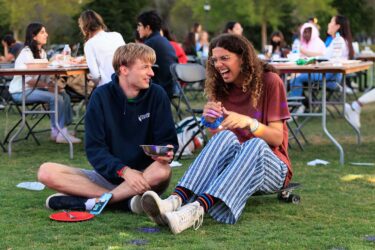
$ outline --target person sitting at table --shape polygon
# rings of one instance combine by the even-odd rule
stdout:
[[[323,55],[325,52],[325,47],[326,49],[324,42],[320,39],[319,34],[319,32],[317,28],[314,24],[310,23],[306,23],[304,24],[303,24],[300,30],[301,43],[300,44],[300,52],[302,57],[304,56],[308,57],[319,56]]]
[[[14,61],[17,57],[23,47],[23,44],[19,42],[18,41],[17,43],[12,34],[6,34],[2,40],[2,44],[4,49],[4,56],[1,56],[0,58],[0,62],[5,63],[9,63]]]
[[[346,103],[345,106],[345,115],[346,117],[352,125],[358,129],[360,129],[361,125],[360,120],[360,116],[361,110],[363,106],[375,102],[375,89],[373,89],[366,93],[365,93],[355,101],[354,101],[350,104]]]
[[[328,27],[327,33],[333,37],[333,40],[336,36],[336,34],[338,31],[345,41],[345,45],[342,49],[341,56],[342,59],[352,59],[354,56],[354,52],[352,44],[352,36],[349,21],[345,16],[337,15],[332,17]],[[295,78],[291,80],[289,96],[302,96],[303,92],[303,85],[307,82],[309,78],[309,74],[304,73]],[[332,73],[325,74],[327,83],[327,89],[333,89],[337,88],[337,84],[341,82],[342,78],[342,74]],[[329,59],[332,57],[333,43],[331,43],[326,49],[324,56]],[[322,74],[317,73],[315,74],[310,74],[311,81],[322,81]],[[299,112],[303,113],[302,108]]]
[[[223,33],[225,33],[241,35],[243,34],[243,29],[240,23],[236,21],[228,21],[225,26]]]
[[[26,63],[31,62],[35,59],[47,59],[46,53],[43,47],[47,42],[48,34],[44,25],[37,23],[32,23],[27,26],[24,48],[22,49],[15,62],[15,69],[22,69],[26,68]],[[72,121],[72,111],[70,97],[63,89],[58,96],[58,117],[51,113],[51,140],[53,140],[57,143],[68,143],[64,136],[64,135],[70,138],[73,143],[80,143],[81,140],[68,133],[67,127]],[[26,75],[25,79],[26,87],[25,97],[27,103],[38,102],[45,102],[49,104],[49,110],[55,110],[55,95],[52,91],[54,86],[51,84],[48,76],[30,76]],[[22,76],[14,76],[13,80],[10,82],[9,91],[14,101],[18,103],[22,102]],[[55,119],[57,119],[60,128],[62,128],[62,132],[60,134],[56,126]],[[48,91],[49,87],[52,92]]]
[[[232,34],[223,34],[211,40],[207,70],[207,78],[205,86],[205,91],[209,100],[204,107],[202,123],[209,127],[215,134],[193,162],[180,180],[171,196],[163,200],[155,192],[149,191],[142,196],[142,207],[151,219],[160,225],[168,225],[173,233],[177,234],[193,226],[196,230],[202,223],[205,212],[209,213],[214,219],[222,223],[233,224],[238,221],[248,199],[257,191],[268,192],[273,192],[287,186],[292,177],[292,169],[288,154],[288,129],[285,121],[290,118],[284,85],[274,68],[259,59],[252,45],[245,37]]]
[[[93,10],[87,10],[82,12],[78,20],[79,27],[84,37],[85,42],[84,49],[87,65],[90,71],[90,78],[99,86],[107,83],[111,81],[111,77],[114,72],[112,62],[113,54],[117,48],[125,44],[125,42],[121,34],[117,32],[107,32],[107,28],[101,16]]]
[[[153,145],[173,145],[175,152],[178,148],[177,137],[168,96],[161,86],[149,82],[154,74],[152,68],[156,60],[155,51],[147,45],[139,43],[129,43],[118,48],[114,54],[113,65],[116,72],[111,82],[96,89],[90,98],[85,117],[85,148],[87,157],[94,170],[80,169],[50,162],[41,165],[38,172],[38,179],[48,187],[60,192],[47,198],[46,207],[57,210],[61,209],[92,210],[101,195],[109,192],[113,195],[110,203],[121,209],[138,213],[143,211],[140,203],[141,195],[148,190],[153,190],[161,194],[168,186],[172,173],[169,163],[173,158],[174,152],[170,150],[166,156],[147,156],[140,146],[144,144]]]
[[[290,48],[289,50],[285,41],[283,33],[280,31],[274,31],[271,35],[270,39],[270,43],[272,47],[272,55],[276,55],[283,58],[287,57],[287,55],[290,51]]]

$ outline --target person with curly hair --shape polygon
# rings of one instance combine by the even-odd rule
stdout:
[[[173,233],[177,234],[193,226],[196,230],[203,221],[204,214],[208,213],[216,220],[223,223],[233,224],[237,222],[249,198],[256,192],[273,192],[287,186],[292,176],[292,169],[288,154],[288,131],[286,123],[290,116],[287,105],[286,93],[281,79],[275,72],[274,68],[258,59],[253,46],[245,37],[231,34],[223,34],[212,40],[209,49],[209,62],[207,66],[207,78],[205,86],[205,91],[209,100],[204,106],[202,123],[211,129],[215,134],[194,161],[179,182],[171,196],[163,200],[154,192],[148,191],[142,197],[142,206],[149,217],[159,224],[167,224]]]

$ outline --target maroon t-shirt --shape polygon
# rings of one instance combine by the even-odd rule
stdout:
[[[288,129],[285,121],[290,118],[285,89],[282,81],[278,75],[271,72],[263,73],[263,90],[260,98],[258,101],[257,108],[254,108],[251,103],[249,92],[245,93],[239,88],[233,84],[231,89],[229,91],[229,96],[222,102],[224,107],[229,111],[233,111],[256,119],[260,122],[268,126],[270,122],[279,121],[283,121],[283,140],[281,145],[277,147],[270,146],[275,155],[287,165],[288,169],[288,174],[285,182],[285,186],[288,184],[292,176],[292,169],[288,153]],[[254,137],[254,136],[249,129],[234,129],[233,131],[237,136],[240,142],[242,143]]]

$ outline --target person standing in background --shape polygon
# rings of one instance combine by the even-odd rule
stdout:
[[[95,83],[100,86],[111,81],[111,77],[114,72],[112,64],[113,55],[117,48],[125,44],[124,40],[121,34],[117,32],[107,32],[107,28],[101,16],[93,10],[87,10],[82,12],[78,20],[78,23],[85,40],[84,51],[86,59],[90,72],[90,76]]]

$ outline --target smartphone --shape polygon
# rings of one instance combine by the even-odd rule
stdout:
[[[99,215],[107,204],[112,197],[112,193],[104,193],[99,199],[99,201],[95,204],[93,208],[90,212],[90,213],[95,215]]]

